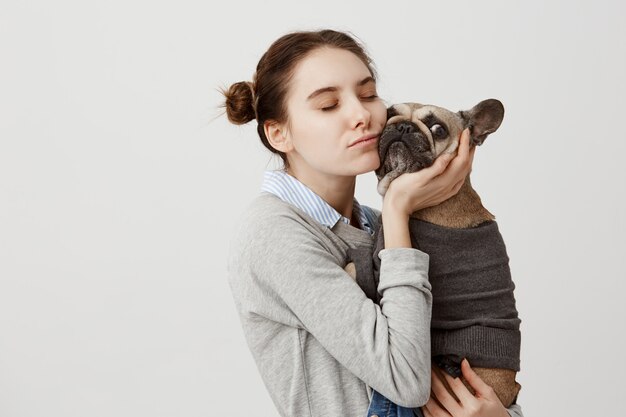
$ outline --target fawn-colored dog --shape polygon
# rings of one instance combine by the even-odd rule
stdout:
[[[435,372],[446,372],[455,377],[461,377],[460,364],[463,358],[467,358],[474,371],[493,388],[506,408],[514,402],[521,387],[515,379],[519,366],[520,339],[519,324],[506,250],[493,215],[483,207],[479,196],[472,187],[468,176],[457,194],[438,205],[420,210],[412,214],[409,227],[413,246],[429,254],[429,279],[432,285],[433,305],[431,325],[431,345]],[[386,125],[379,140],[380,167],[376,170],[379,194],[384,195],[391,182],[401,174],[420,170],[431,165],[438,156],[444,153],[456,153],[461,132],[466,128],[470,128],[471,146],[481,145],[487,136],[497,130],[504,116],[504,109],[500,101],[490,98],[479,103],[470,110],[455,112],[436,106],[413,103],[396,104],[388,108]],[[381,221],[376,234],[376,243],[372,259],[350,259],[355,263],[373,261],[373,277],[355,277],[356,271],[364,270],[349,263],[346,268],[361,286],[369,279],[369,297],[378,302],[381,296],[371,288],[378,288],[379,253],[384,247]]]

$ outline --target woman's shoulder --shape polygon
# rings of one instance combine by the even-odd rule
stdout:
[[[269,192],[262,192],[250,202],[243,211],[241,219],[241,223],[247,228],[254,228],[261,227],[265,228],[277,225],[287,226],[285,225],[307,220],[303,218],[301,210]],[[284,222],[289,219],[293,221]]]
[[[297,208],[270,193],[263,193],[253,199],[244,210],[237,227],[230,237],[228,256],[229,269],[236,271],[262,270],[276,272],[276,268],[281,268],[281,261],[287,256],[291,259],[310,259],[313,255],[327,252],[330,231]]]
[[[251,201],[243,211],[237,228],[232,238],[239,242],[267,244],[279,239],[283,241],[295,241],[299,239],[313,238],[314,236],[324,234],[324,227],[299,209],[269,192],[262,192]]]

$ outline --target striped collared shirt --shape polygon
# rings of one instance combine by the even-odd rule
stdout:
[[[324,200],[296,178],[288,174],[283,170],[269,170],[264,172],[264,180],[262,186],[262,191],[269,192],[300,209],[306,213],[321,224],[331,228],[340,220],[347,224],[350,224],[350,220],[338,212]],[[372,227],[376,222],[375,214],[368,206],[360,206],[357,200],[353,200],[354,209],[359,215],[359,222],[364,230],[368,231],[371,235],[375,232]]]

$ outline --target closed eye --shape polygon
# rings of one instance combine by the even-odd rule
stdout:
[[[334,105],[321,108],[322,111],[329,111],[335,109],[338,105],[338,103],[334,104]],[[367,100],[373,100],[379,97],[376,95],[372,95],[370,96],[362,97],[362,99]]]

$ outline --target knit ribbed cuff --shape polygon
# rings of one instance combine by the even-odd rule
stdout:
[[[519,330],[511,330],[482,326],[472,326],[455,330],[443,330],[431,329],[431,344],[432,356],[451,354],[467,358],[471,366],[511,369],[516,371],[520,371],[520,355],[521,335]]]

